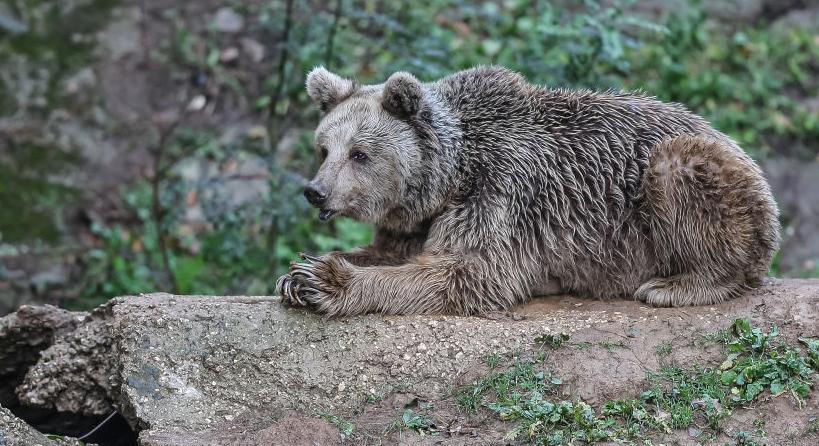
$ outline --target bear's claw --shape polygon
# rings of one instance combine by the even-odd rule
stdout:
[[[306,303],[300,298],[300,283],[294,279],[291,275],[285,274],[278,279],[276,286],[277,292],[282,298],[282,302],[288,305],[297,306],[306,306]]]
[[[319,261],[322,259],[319,257],[304,253],[305,252],[301,252],[300,251],[299,256],[302,260],[307,260],[307,261],[312,263],[313,262]]]
[[[340,282],[339,278],[349,276],[340,273],[351,265],[330,255],[318,257],[303,253],[298,253],[303,262],[291,263],[290,272],[277,280],[277,291],[282,297],[282,303],[288,305],[312,308],[320,312],[333,313],[332,308],[344,285]]]
[[[277,281],[276,289],[282,298],[282,302],[288,305],[304,307],[317,304],[316,297],[322,292],[320,279],[316,273],[315,266],[325,263],[322,259],[305,253],[299,253],[299,257],[306,261],[303,263],[291,262],[290,267],[290,272],[280,277]]]

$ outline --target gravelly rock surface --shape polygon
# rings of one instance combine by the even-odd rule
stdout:
[[[88,313],[80,312],[70,312],[50,305],[38,306],[24,305],[16,312],[7,316],[0,318],[0,405],[11,405],[15,403],[14,387],[18,385],[25,371],[39,359],[39,353],[54,343],[55,339],[72,331],[85,321]]]
[[[62,401],[81,400],[70,407],[89,407],[81,398],[90,395],[95,402],[108,398],[139,430],[142,445],[265,444],[327,444],[327,438],[341,439],[342,432],[320,418],[335,414],[353,422],[357,430],[344,444],[504,444],[503,436],[509,427],[500,422],[460,414],[451,402],[452,389],[486,375],[485,356],[534,355],[544,350],[537,337],[547,333],[570,332],[573,347],[549,350],[548,365],[564,382],[562,393],[595,404],[613,398],[638,395],[646,383],[645,372],[661,367],[657,346],[671,344],[671,354],[661,360],[689,364],[712,364],[722,357],[718,347],[700,343],[705,335],[728,327],[734,318],[747,317],[760,326],[780,325],[785,337],[819,336],[819,281],[775,280],[739,299],[717,306],[657,310],[633,301],[597,301],[561,296],[541,298],[495,319],[436,316],[391,317],[371,316],[329,320],[306,311],[283,308],[276,297],[185,297],[160,294],[117,298],[95,312],[93,321],[44,352],[43,360],[29,372],[24,389],[33,395],[56,395],[52,389],[61,389]],[[782,398],[763,404],[770,444],[815,444],[793,441],[819,413],[819,400],[814,393],[800,409]],[[446,435],[421,437],[389,429],[405,406],[415,401],[433,401],[450,428]],[[101,392],[85,392],[76,388],[91,377]],[[679,433],[679,444],[686,444],[687,434]]]
[[[6,408],[0,407],[0,446],[80,446],[84,445],[75,439],[65,437],[52,440],[45,435],[37,431],[23,421],[16,417]],[[85,446],[94,446],[89,444],[85,444]]]
[[[113,358],[111,356],[111,340],[104,311],[107,307],[103,307],[88,318],[86,322],[72,331],[61,336],[57,342],[41,352],[39,361],[28,370],[22,383],[16,390],[19,401],[26,405],[85,415],[106,415],[112,412],[111,397],[108,392],[112,389],[111,383]]]

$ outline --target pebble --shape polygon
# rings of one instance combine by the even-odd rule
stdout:
[[[224,64],[229,64],[235,62],[239,57],[239,52],[238,48],[234,47],[230,47],[221,51],[219,58],[220,62]]]
[[[251,60],[255,63],[261,62],[264,58],[265,54],[265,49],[263,45],[257,41],[249,38],[243,38],[240,42],[242,47],[242,51],[249,56]]]
[[[192,98],[190,102],[188,103],[187,110],[192,112],[199,111],[203,109],[207,103],[207,100],[205,96],[200,94]]]
[[[223,7],[218,10],[215,15],[213,24],[216,31],[226,33],[238,33],[244,28],[244,18],[231,8],[227,7]]]

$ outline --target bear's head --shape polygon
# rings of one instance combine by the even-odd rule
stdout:
[[[421,173],[425,146],[423,124],[419,128],[420,115],[425,106],[425,91],[421,83],[411,74],[401,72],[393,74],[383,85],[363,86],[318,67],[308,74],[306,84],[308,94],[325,113],[315,132],[315,148],[320,164],[318,173],[305,189],[305,196],[313,206],[320,209],[319,219],[328,220],[335,215],[347,216],[361,221],[378,224],[406,204],[408,190],[414,190]]]

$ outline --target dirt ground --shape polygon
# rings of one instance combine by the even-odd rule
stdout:
[[[624,301],[608,302],[569,297],[536,299],[508,317],[511,325],[517,320],[550,318],[557,314],[561,319],[574,321],[567,327],[571,337],[562,348],[550,350],[543,364],[564,380],[560,392],[563,399],[580,399],[596,407],[609,400],[631,397],[637,398],[647,385],[646,372],[656,371],[664,365],[718,367],[725,355],[723,349],[713,338],[739,317],[747,317],[757,326],[769,329],[771,324],[779,324],[783,337],[793,344],[798,337],[819,337],[819,289],[802,290],[792,285],[786,292],[797,300],[778,301],[779,292],[761,290],[761,300],[750,302],[744,299],[718,306],[666,309],[649,308],[639,302]],[[469,416],[457,405],[455,396],[437,398],[427,395],[398,392],[389,396],[379,403],[368,405],[350,419],[357,431],[342,444],[360,445],[383,444],[416,445],[482,445],[527,444],[504,439],[514,424],[500,421],[496,415],[485,409]],[[819,445],[819,433],[814,425],[819,417],[819,399],[815,391],[800,405],[786,394],[775,397],[767,395],[753,405],[734,411],[717,438],[706,441],[697,438],[705,428],[696,428],[653,437],[654,444],[683,445],[713,444],[718,445]],[[413,408],[417,413],[419,406],[432,407],[428,413],[434,421],[435,428],[423,435],[398,427],[395,422],[406,408]],[[492,372],[487,365],[469,371],[455,379],[456,386],[466,385]],[[754,443],[741,443],[734,437],[741,431],[752,433]],[[668,345],[672,353],[664,357],[657,353],[659,348]],[[519,352],[524,356],[533,352]]]

